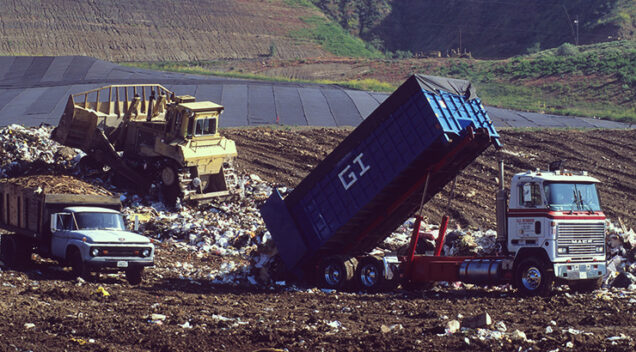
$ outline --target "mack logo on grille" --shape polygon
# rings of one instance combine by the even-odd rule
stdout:
[[[593,243],[593,240],[591,239],[573,239],[572,238],[571,243],[576,244],[586,244]]]
[[[123,242],[126,240],[124,239],[126,238],[122,237],[118,239],[120,240],[119,241]]]

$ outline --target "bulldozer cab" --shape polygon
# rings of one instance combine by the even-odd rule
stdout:
[[[223,109],[223,106],[210,102],[191,102],[187,103],[180,103],[175,105],[169,109],[167,115],[166,134],[174,139],[198,139],[219,138],[218,127],[218,119]]]

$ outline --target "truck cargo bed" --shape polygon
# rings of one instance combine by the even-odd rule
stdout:
[[[491,144],[500,145],[499,138],[484,108],[467,81],[444,79],[426,76],[412,76],[382,104],[329,155],[284,199],[276,191],[261,209],[263,217],[278,247],[281,257],[288,267],[300,275],[302,268],[315,264],[315,259],[323,256],[337,254],[354,256],[368,251],[375,247],[418,209],[424,195],[425,203],[438,192]],[[430,176],[426,195],[423,194],[427,172]],[[444,168],[435,168],[444,158]]]

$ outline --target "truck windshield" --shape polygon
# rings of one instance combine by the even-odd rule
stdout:
[[[85,212],[78,213],[75,213],[77,224],[79,230],[94,230],[98,229],[111,230],[125,230],[124,222],[121,214],[113,213]]]
[[[212,135],[216,134],[216,118],[201,118],[203,119],[198,119],[196,120],[195,131],[195,136],[208,135]]]
[[[591,183],[544,183],[544,190],[550,210],[565,211],[601,211],[600,203],[596,189],[595,184]]]

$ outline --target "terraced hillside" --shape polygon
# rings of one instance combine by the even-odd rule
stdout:
[[[297,7],[284,0],[183,0],[179,1],[161,0],[129,1],[108,0],[92,1],[73,0],[43,1],[18,0],[12,1],[0,0],[0,55],[85,55],[113,61],[160,60],[188,61],[215,58],[253,58],[267,56],[286,58],[328,56],[327,52],[312,40],[291,39],[290,34],[311,27],[300,17],[325,18],[315,7]]]

